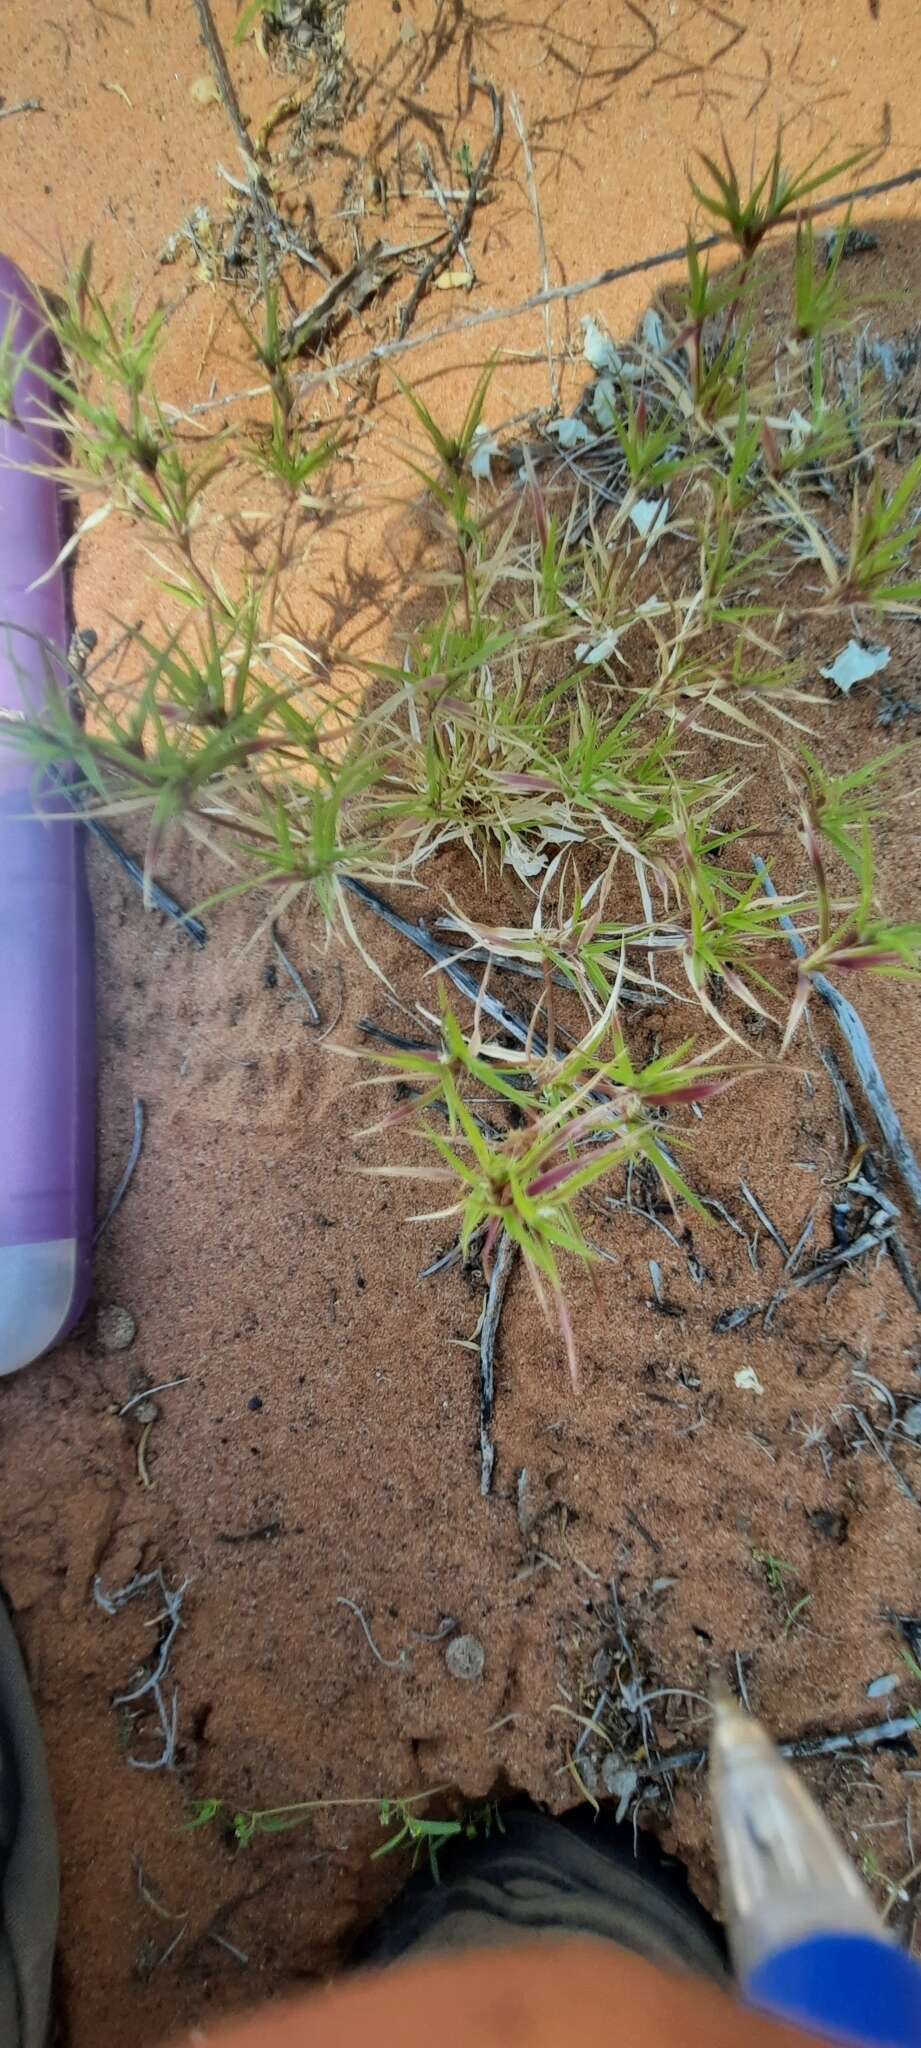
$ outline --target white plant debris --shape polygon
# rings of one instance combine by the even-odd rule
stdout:
[[[852,638],[830,666],[820,670],[821,675],[835,684],[844,694],[848,694],[855,684],[868,679],[887,667],[891,658],[891,650],[888,646],[866,647]]]

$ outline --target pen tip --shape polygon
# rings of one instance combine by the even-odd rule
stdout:
[[[712,1722],[710,1749],[711,1768],[718,1776],[731,1762],[740,1765],[744,1759],[765,1758],[776,1754],[772,1740],[761,1722],[738,1704],[721,1680],[716,1680],[711,1688]]]

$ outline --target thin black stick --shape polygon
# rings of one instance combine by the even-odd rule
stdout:
[[[486,946],[471,945],[464,949],[462,958],[469,965],[489,964],[491,971],[543,982],[547,979],[545,968],[541,965],[504,955]],[[646,1009],[667,1007],[666,999],[646,989],[633,989],[626,987],[620,990],[620,1003],[637,1005]],[[554,985],[571,992],[574,985],[571,978],[555,968],[548,977]],[[438,929],[465,932],[467,928],[457,919],[442,917],[435,921]]]
[[[465,1250],[459,1239],[453,1246],[420,1272],[419,1279],[427,1279],[462,1262],[468,1267],[478,1252],[488,1227],[484,1222],[473,1233]]]
[[[917,1508],[921,1508],[921,1499],[896,1465],[886,1446],[875,1432],[864,1411],[849,1402],[846,1407],[853,1413],[866,1440],[876,1452],[882,1462],[891,1472],[902,1495]]]
[[[63,769],[52,768],[51,775],[57,787],[87,827],[114,856],[139,889],[148,902],[163,915],[182,925],[195,945],[202,949],[207,941],[207,931],[203,924],[184,910],[176,900],[151,877],[146,877],[142,866],[125,851],[115,833],[98,817],[86,811],[84,791],[69,782]]]
[[[507,1231],[501,1230],[493,1263],[480,1333],[480,1438],[481,1470],[480,1491],[483,1498],[490,1494],[495,1460],[495,1449],[491,1434],[495,1397],[495,1348],[506,1289],[516,1258],[518,1247]]]
[[[103,1216],[96,1227],[93,1238],[94,1246],[98,1244],[119,1209],[131,1183],[141,1154],[145,1131],[145,1103],[139,1098],[134,1101],[134,1129],[131,1147],[125,1167]]]
[[[884,1082],[865,1027],[856,1009],[822,974],[815,973],[810,978],[817,992],[831,1009],[848,1044],[856,1071],[881,1133],[918,1213],[921,1218],[921,1171]],[[805,944],[789,916],[781,915],[779,920],[798,958],[806,956]],[[753,864],[768,895],[776,898],[777,893],[764,862],[756,855]]]
[[[202,949],[207,942],[207,930],[201,921],[184,910],[172,895],[151,878],[147,878],[146,886],[148,896],[153,908],[182,927],[195,946]],[[145,889],[145,877],[143,867],[127,853],[114,833],[97,818],[85,814],[84,821],[88,828],[114,856],[142,893]]]
[[[821,1057],[835,1089],[848,1142],[866,1147],[861,1172],[876,1194],[878,1190],[879,1172],[877,1160],[867,1141],[866,1135],[834,1053],[828,1048],[821,1048]],[[898,1273],[915,1307],[921,1312],[921,1288],[915,1275],[907,1249],[897,1226],[897,1210],[885,1243]]]
[[[307,1010],[309,1022],[318,1028],[322,1022],[320,1013],[301,976],[288,955],[278,935],[277,925],[273,922],[270,929],[276,956],[281,966]]]
[[[778,1750],[783,1757],[795,1760],[806,1760],[827,1755],[846,1754],[899,1742],[910,1736],[919,1734],[919,1724],[913,1716],[891,1720],[862,1729],[819,1737],[800,1737],[781,1743]],[[699,1768],[708,1760],[708,1752],[704,1747],[663,1757],[656,1762],[642,1767],[643,1777],[664,1777],[673,1772]]]
[[[404,1035],[393,1033],[368,1018],[359,1019],[357,1028],[362,1034],[396,1050],[411,1053],[422,1052],[438,1054],[441,1048],[433,1042],[417,1038],[410,1038]]]
[[[893,1229],[887,1241],[887,1246],[897,1271],[916,1309],[921,1313],[921,1290],[905,1246],[897,1230]]]
[[[414,924],[404,918],[366,884],[353,877],[344,876],[342,885],[392,928],[406,938],[436,963],[463,994],[496,1022],[518,1045],[529,1046],[537,1059],[545,1058],[547,1051],[546,1042],[537,1034],[530,1031],[525,1021],[509,1010],[477,982],[456,960],[454,954],[437,942],[422,923]]]
[[[782,1234],[772,1221],[758,1199],[744,1182],[740,1182],[740,1189],[743,1197],[758,1220],[776,1245],[785,1261],[790,1259],[790,1250]]]

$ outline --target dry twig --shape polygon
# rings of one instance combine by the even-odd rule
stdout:
[[[257,168],[255,148],[241,108],[218,33],[209,0],[192,0],[201,36],[209,59],[220,96],[231,123],[242,155],[255,183],[261,184],[261,175]]]
[[[538,186],[525,119],[517,94],[513,93],[510,100],[511,115],[521,146],[529,198],[535,223],[543,293],[549,293],[550,277],[545,233]],[[551,399],[554,409],[558,408],[560,395],[554,348],[550,304],[546,302],[543,309],[546,348]]]
[[[887,1147],[918,1213],[921,1217],[921,1171],[879,1069],[868,1034],[856,1009],[821,973],[814,973],[811,978],[816,991],[831,1009],[847,1042],[858,1076]],[[806,955],[806,947],[790,918],[782,914],[779,920],[798,959]],[[753,864],[767,894],[774,898],[777,894],[764,862],[756,856]]]
[[[482,1321],[479,1345],[480,1371],[480,1439],[481,1469],[480,1492],[485,1497],[490,1493],[495,1459],[495,1449],[491,1434],[495,1395],[495,1348],[506,1289],[516,1259],[517,1245],[504,1228],[500,1234],[493,1263]]]
[[[120,1207],[129,1188],[141,1154],[145,1131],[145,1103],[138,1097],[134,1103],[134,1126],[132,1142],[127,1162],[103,1216],[96,1227],[93,1239],[94,1246],[98,1244]]]
[[[309,1022],[318,1028],[322,1022],[320,1013],[301,976],[288,955],[279,937],[276,923],[272,922],[271,931],[272,942],[278,961],[307,1010]]]
[[[487,94],[491,102],[493,118],[492,134],[471,177],[463,210],[452,226],[445,243],[425,264],[402,311],[399,329],[399,341],[404,341],[423,297],[431,284],[448,266],[469,233],[476,208],[494,168],[502,138],[503,124],[503,111],[501,98],[491,83],[471,70],[470,76],[473,86]]]
[[[358,1620],[370,1649],[377,1662],[386,1669],[404,1669],[410,1653],[402,1648],[395,1658],[385,1657],[377,1646],[362,1608],[348,1596],[338,1596],[336,1604],[350,1610]]]
[[[150,1760],[129,1756],[128,1761],[133,1768],[150,1771],[174,1767],[178,1718],[178,1688],[174,1685],[170,1708],[166,1707],[162,1690],[174,1642],[180,1628],[182,1601],[190,1581],[187,1577],[175,1590],[168,1587],[162,1567],[158,1567],[148,1573],[137,1575],[124,1587],[107,1595],[98,1577],[94,1580],[93,1594],[95,1602],[107,1615],[114,1616],[135,1599],[152,1587],[156,1587],[162,1597],[166,1627],[160,1641],[155,1665],[151,1672],[129,1691],[113,1697],[113,1706],[130,1706],[151,1694],[158,1716],[163,1740],[161,1755]]]
[[[544,289],[508,307],[486,307],[457,322],[451,322],[378,345],[359,355],[305,375],[297,385],[300,396],[345,379],[354,378],[384,362],[424,346],[455,338],[476,328],[506,321],[554,304],[569,303],[612,284],[686,261],[686,244],[600,271],[590,278]],[[921,181],[921,166],[910,171],[845,193],[839,193],[803,211],[803,218],[817,216]],[[220,410],[265,396],[271,387],[264,383],[201,401],[185,409],[183,416],[188,419],[215,410]],[[698,255],[707,253],[732,239],[727,235],[713,234],[697,241]]]

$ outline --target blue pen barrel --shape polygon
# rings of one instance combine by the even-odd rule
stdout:
[[[723,1696],[716,1696],[710,1757],[711,1781],[722,1896],[729,1945],[740,1989],[748,2003],[825,2037],[864,2048],[921,2048],[921,1968],[893,1942],[858,1874],[805,1785],[775,1747],[763,1726]]]
[[[902,1950],[870,1935],[818,1933],[766,1956],[745,1979],[742,1986],[747,2002],[801,2026],[842,2042],[862,2044],[862,2048],[918,2048],[921,2043],[921,1967]]]

